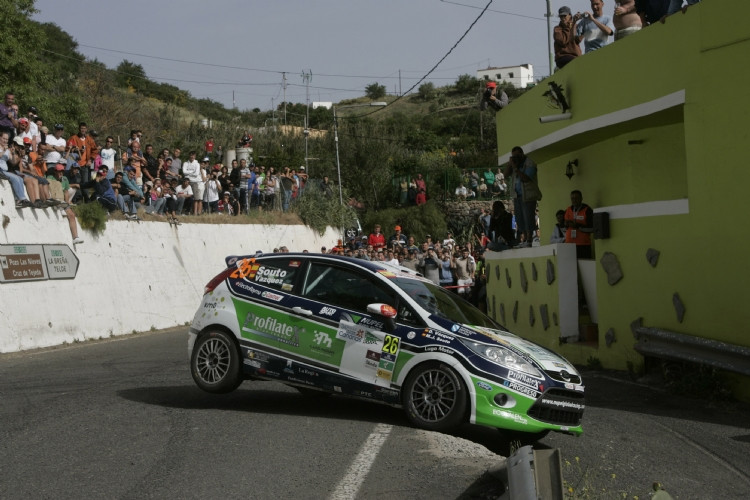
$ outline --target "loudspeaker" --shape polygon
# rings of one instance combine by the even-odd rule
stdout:
[[[609,212],[598,212],[593,214],[593,233],[595,239],[606,239],[610,238],[610,233]]]

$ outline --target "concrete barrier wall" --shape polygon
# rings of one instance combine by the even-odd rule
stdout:
[[[1,244],[66,244],[72,248],[80,261],[76,279],[0,283],[0,353],[16,351],[176,326],[190,322],[202,296],[204,285],[222,269],[226,255],[251,254],[258,250],[267,252],[284,244],[292,251],[319,251],[321,246],[332,247],[338,234],[331,228],[322,236],[302,225],[188,224],[174,227],[163,221],[142,221],[110,220],[104,233],[97,237],[79,228],[79,234],[86,242],[74,246],[66,218],[59,209],[17,209],[8,181],[0,181],[0,218],[2,222]]]

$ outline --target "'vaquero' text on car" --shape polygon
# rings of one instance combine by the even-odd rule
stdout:
[[[568,361],[545,348],[514,335],[460,297],[415,274],[404,272],[382,263],[321,254],[285,253],[226,258],[227,268],[209,282],[189,332],[189,355],[192,378],[201,389],[214,393],[232,392],[245,379],[277,380],[298,388],[302,392],[319,391],[375,401],[404,408],[411,423],[424,429],[446,431],[466,421],[539,437],[552,430],[580,435],[585,393],[579,373]]]

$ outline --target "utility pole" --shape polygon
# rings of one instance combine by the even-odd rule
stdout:
[[[282,85],[283,89],[284,109],[284,125],[288,124],[286,120],[287,116],[286,97],[286,72],[282,72]]]
[[[550,20],[552,16],[551,11],[550,4],[550,0],[546,0],[547,11],[545,15],[547,19],[547,36],[548,40],[549,62],[549,76],[553,75],[553,61],[554,57],[553,52],[551,37],[551,22]]]
[[[307,72],[303,70],[302,75],[302,79],[306,86],[306,113],[304,127],[303,132],[305,139],[305,167],[307,175],[311,175],[309,168],[308,161],[308,156],[309,116],[309,85],[311,81],[312,77],[312,72],[310,68]]]

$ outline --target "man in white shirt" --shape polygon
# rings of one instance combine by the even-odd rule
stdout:
[[[100,149],[99,154],[101,158],[102,164],[108,166],[108,175],[114,177],[115,169],[115,162],[117,158],[117,150],[114,148],[113,143],[114,140],[112,136],[108,136],[105,141],[104,148]]]
[[[42,146],[42,151],[45,155],[44,160],[47,165],[47,170],[55,168],[58,162],[66,151],[67,142],[62,136],[64,129],[63,125],[58,123],[54,127],[54,135],[47,134],[45,142]]]

